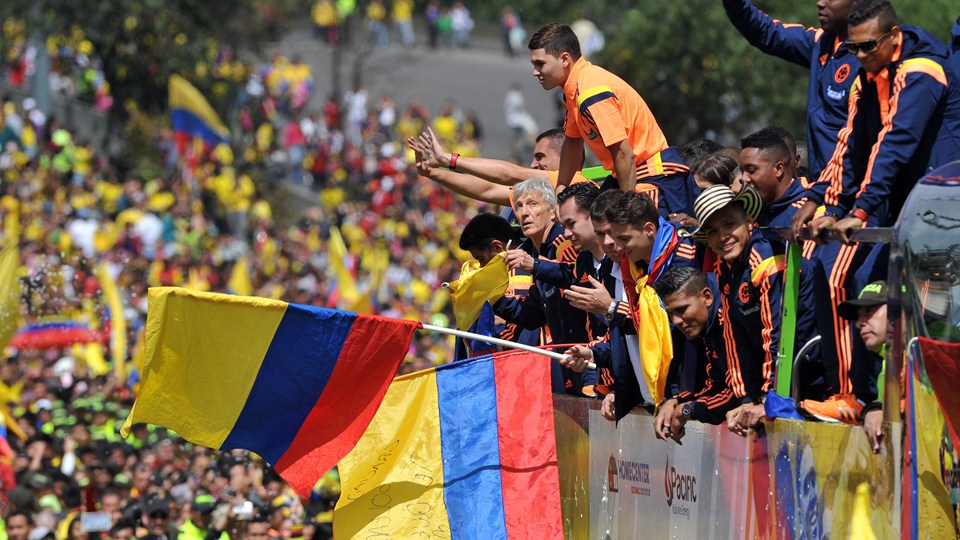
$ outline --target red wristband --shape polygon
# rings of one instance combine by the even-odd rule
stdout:
[[[851,216],[860,220],[865,224],[866,224],[869,216],[867,214],[863,209],[859,208],[855,208],[850,214]]]
[[[458,158],[459,158],[459,154],[455,152],[454,151],[451,155],[449,166],[448,165],[449,170],[456,170],[456,166]]]

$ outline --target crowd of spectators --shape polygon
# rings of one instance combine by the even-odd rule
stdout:
[[[329,538],[331,511],[340,486],[334,470],[318,484],[310,501],[298,499],[260,459],[242,452],[220,453],[190,445],[164,429],[138,425],[126,442],[117,434],[137,393],[149,286],[180,286],[215,292],[241,292],[299,303],[362,311],[449,325],[449,306],[440,284],[453,280],[465,255],[457,247],[458,231],[484,205],[456,198],[417,174],[409,152],[396,141],[432,125],[448,144],[468,155],[478,154],[481,126],[450,101],[434,116],[416,101],[401,110],[386,93],[373,102],[362,88],[339,99],[331,95],[319,110],[310,110],[311,77],[299,61],[276,57],[248,81],[234,123],[233,142],[204,153],[178,155],[173,131],[158,131],[154,146],[164,158],[157,175],[145,178],[124,170],[53,119],[34,114],[31,101],[3,100],[0,122],[0,214],[5,225],[3,243],[19,242],[23,325],[58,318],[82,322],[103,335],[102,342],[59,345],[43,349],[6,349],[0,369],[0,405],[5,408],[10,449],[3,464],[4,529],[9,539],[169,536],[175,532],[199,539],[210,522],[233,535]],[[126,367],[119,372],[101,369],[110,325],[97,267],[105,267],[120,291],[129,342]],[[415,338],[401,373],[453,360],[453,340],[425,333]],[[333,230],[343,237],[348,252],[342,261],[331,261],[327,244]],[[285,178],[302,184],[299,198],[280,188]],[[342,263],[354,283],[342,283],[331,269]]]

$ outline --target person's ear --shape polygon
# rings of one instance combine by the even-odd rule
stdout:
[[[658,225],[651,221],[644,224],[642,231],[646,234],[651,238],[655,237],[657,233],[657,226]]]

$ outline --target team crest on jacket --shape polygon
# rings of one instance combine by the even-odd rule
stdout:
[[[742,304],[746,304],[750,302],[751,298],[749,288],[749,283],[745,282],[740,285],[738,292],[739,299]]]
[[[835,73],[835,83],[843,83],[847,79],[851,72],[849,64],[844,64],[839,67]]]

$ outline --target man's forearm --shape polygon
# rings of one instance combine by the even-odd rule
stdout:
[[[440,169],[436,169],[431,171],[428,177],[432,180],[458,194],[473,199],[501,205],[509,206],[509,188],[472,175],[459,173]]]
[[[490,182],[503,186],[513,186],[518,183],[533,178],[548,178],[546,171],[525,167],[509,162],[501,160],[475,157],[461,157],[457,161],[457,171],[468,174],[474,175]]]
[[[633,192],[636,188],[636,166],[635,157],[632,148],[627,140],[625,140],[616,145],[612,145],[610,148],[614,163],[615,172],[621,191],[628,192]]]
[[[564,139],[561,152],[558,182],[558,186],[568,186],[577,170],[581,168],[582,164],[583,148],[583,140],[578,138],[572,138],[568,136]]]

